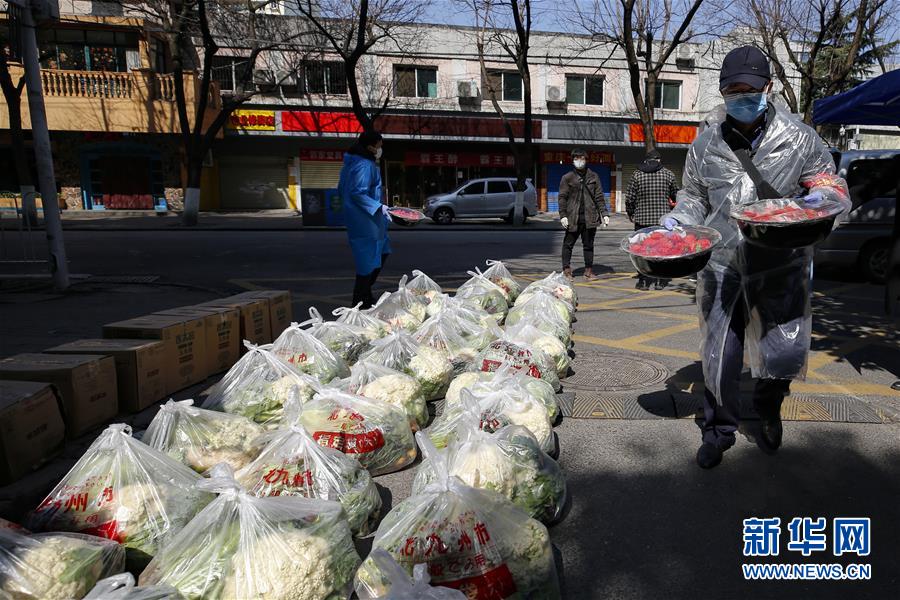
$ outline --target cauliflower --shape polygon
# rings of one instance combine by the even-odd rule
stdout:
[[[299,324],[293,323],[272,343],[271,350],[274,354],[294,367],[297,371],[313,376],[320,382],[327,383],[336,378],[345,377],[349,370],[344,360],[308,331],[301,329]]]
[[[121,571],[125,565],[124,550],[114,541],[74,534],[40,534],[22,539],[4,535],[0,541],[0,562],[4,576],[0,585],[0,596],[18,599],[49,600],[67,600],[84,597],[94,586],[98,580]]]
[[[389,331],[400,331],[404,330],[409,331],[414,331],[421,324],[424,319],[420,319],[418,318],[408,311],[399,311],[394,314],[385,317],[385,321],[388,325]]]
[[[360,395],[392,404],[404,410],[409,418],[412,430],[416,431],[427,424],[429,415],[426,403],[419,384],[413,377],[400,373],[396,373],[379,377],[359,390]]]
[[[309,401],[322,386],[315,380],[308,376],[293,373],[282,377],[273,382],[260,382],[257,386],[247,388],[231,395],[222,404],[222,408],[225,412],[246,417],[270,429],[277,427],[282,421],[285,403],[290,399],[294,398],[301,403]],[[208,400],[204,404],[204,408],[213,408],[214,403]]]
[[[525,402],[516,402],[514,406],[507,407],[500,413],[495,413],[499,423],[504,423],[522,426],[530,431],[538,441],[542,450],[551,454],[555,449],[555,443],[551,424],[545,408],[538,401],[527,401]]]
[[[386,323],[366,312],[360,311],[359,304],[354,308],[345,307],[341,307],[334,310],[332,314],[337,317],[336,323],[344,323],[358,328],[361,335],[369,342],[373,341],[382,337],[388,333],[388,329]]]
[[[477,362],[480,370],[487,372],[497,371],[499,369],[511,369],[525,374],[529,376],[545,380],[556,390],[561,388],[555,365],[552,360],[545,352],[533,346],[529,347],[517,342],[501,339],[491,343],[481,353]]]
[[[533,346],[545,352],[554,362],[559,377],[564,377],[568,372],[571,362],[568,351],[561,341],[555,337],[549,335],[545,335],[537,338],[532,342]]]
[[[463,389],[469,389],[474,386],[477,382],[482,381],[487,378],[493,377],[493,373],[471,372],[466,372],[460,374],[454,378],[449,387],[445,396],[445,406],[457,405],[460,401],[460,394]]]
[[[481,489],[489,489],[511,499],[515,492],[515,464],[511,458],[502,452],[497,445],[486,443],[471,444],[462,451],[451,446],[448,452],[448,466],[450,475],[458,477],[464,484]],[[418,468],[413,485],[413,494],[420,493],[428,483],[436,479],[436,474],[427,459]]]
[[[427,346],[419,347],[418,351],[410,360],[406,371],[420,383],[424,395],[427,400],[435,400],[440,398],[444,395],[453,375],[453,365],[445,354]]]
[[[531,598],[553,598],[559,595],[552,549],[547,528],[537,521],[532,519],[518,527],[509,535],[498,539],[498,550],[506,558],[507,564],[520,589],[529,590]]]

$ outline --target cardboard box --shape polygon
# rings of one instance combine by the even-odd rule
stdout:
[[[9,484],[41,466],[60,452],[65,441],[65,428],[59,405],[59,399],[50,384],[42,382],[20,381],[0,381],[0,485]]]
[[[164,399],[166,394],[165,365],[165,347],[163,342],[154,340],[128,339],[84,339],[45,350],[48,354],[98,354],[111,356],[115,361],[119,408],[120,412],[129,413],[136,413],[158,401]]]
[[[266,344],[272,342],[271,325],[267,300],[258,298],[244,297],[235,296],[197,305],[201,307],[226,307],[240,310],[240,335],[242,340],[247,340],[256,345]],[[241,343],[241,353],[245,350]]]
[[[9,380],[46,382],[54,385],[60,394],[67,434],[71,438],[79,436],[94,427],[105,423],[116,415],[118,407],[115,363],[112,357],[92,354],[64,355],[54,354],[29,353],[17,355],[0,360],[0,379]]]
[[[164,371],[166,395],[174,393],[204,380],[208,375],[205,360],[205,324],[203,315],[148,315],[142,317],[105,325],[103,329],[103,338],[122,339],[153,339],[162,341],[164,345],[165,366]]]
[[[206,371],[209,375],[227,371],[240,357],[242,347],[240,325],[240,312],[238,308],[206,306],[186,306],[156,313],[162,315],[202,316],[204,320],[205,340]]]
[[[240,297],[247,297],[267,300],[269,308],[271,328],[271,334],[273,341],[289,326],[293,319],[292,308],[292,302],[290,292],[286,290],[259,290],[237,295]]]

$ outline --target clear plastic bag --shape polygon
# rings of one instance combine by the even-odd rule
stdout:
[[[349,368],[344,360],[308,331],[303,330],[299,324],[295,322],[290,324],[273,343],[270,348],[271,352],[289,364],[299,372],[313,376],[323,383],[327,383],[336,378],[345,377],[349,374]]]
[[[514,302],[521,292],[522,289],[520,285],[515,279],[502,261],[488,259],[485,264],[489,267],[484,271],[483,275],[506,292],[509,303]]]
[[[176,401],[170,400],[160,408],[141,439],[147,444],[202,474],[218,463],[226,463],[234,469],[238,469],[249,463],[257,456],[260,449],[257,439],[265,430],[259,425],[244,417],[195,407],[192,400]]]
[[[397,291],[390,293],[384,293],[371,310],[372,314],[388,324],[392,331],[401,330],[414,330],[424,321],[427,316],[426,304],[424,300],[410,292],[406,286],[407,278],[405,274],[401,279]]]
[[[255,460],[235,473],[235,478],[247,492],[257,497],[278,496],[296,496],[338,501],[343,507],[352,531],[359,536],[367,535],[380,516],[381,498],[369,472],[355,459],[337,450],[319,445],[298,420],[303,408],[293,403],[287,409],[286,421],[292,424],[265,435],[266,446]]]
[[[534,378],[506,366],[495,372],[473,372],[461,374],[452,382],[445,398],[445,407],[452,407],[461,403],[464,389],[477,398],[481,398],[499,390],[504,390],[513,395],[532,398],[542,404],[546,410],[551,423],[555,423],[559,416],[560,411],[555,392],[550,384],[543,380]]]
[[[248,351],[225,375],[213,388],[203,403],[202,408],[243,416],[269,428],[275,428],[281,421],[284,404],[293,399],[302,402],[309,401],[323,386],[314,377],[299,373],[290,365],[264,347],[255,346],[245,341]]]
[[[417,450],[405,411],[387,403],[334,390],[326,390],[319,394],[310,402],[305,405],[300,416],[300,422],[317,443],[355,457],[373,475],[388,473],[402,469],[414,461],[417,456]]]
[[[477,306],[493,316],[498,322],[502,322],[509,307],[509,299],[506,291],[489,280],[476,267],[476,271],[467,271],[471,278],[459,287],[455,297]]]
[[[412,336],[404,332],[395,332],[372,343],[371,349],[361,356],[359,360],[373,362],[409,374],[417,380],[427,401],[442,398],[453,376],[454,370],[451,360],[444,354],[429,347],[418,344]]]
[[[497,493],[474,488],[449,475],[446,463],[425,438],[419,440],[436,473],[436,478],[419,493],[396,505],[386,516],[376,532],[373,549],[380,548],[388,552],[408,574],[416,564],[426,564],[433,583],[463,591],[469,599],[480,600],[520,599],[527,600],[554,600],[561,596],[547,528]],[[356,576],[357,593],[381,594],[390,583],[387,574],[382,571],[377,562],[370,557],[363,564]]]
[[[479,354],[476,365],[479,370],[487,372],[495,371],[504,366],[524,373],[532,377],[544,380],[552,386],[555,391],[561,390],[561,386],[554,361],[541,349],[534,347],[529,347],[502,339],[491,343]]]
[[[413,277],[406,286],[407,290],[421,301],[427,305],[442,295],[442,288],[438,284],[422,271],[418,270],[412,270]]]
[[[528,285],[516,301],[525,303],[531,295],[542,289],[550,293],[557,298],[567,303],[573,307],[577,307],[577,294],[573,285],[562,273],[556,272],[552,272],[551,274]]]
[[[140,577],[141,585],[169,584],[188,599],[305,600],[348,598],[354,573],[360,563],[346,518],[339,503],[325,500],[286,496],[258,498],[245,492],[234,479],[230,469],[223,464],[213,470],[211,479],[200,482],[199,487],[220,495],[189,523],[154,559]]]
[[[426,563],[418,564],[413,567],[412,577],[396,562],[390,554],[381,549],[374,549],[369,557],[379,570],[382,577],[386,579],[385,589],[381,592],[368,588],[364,582],[360,582],[360,587],[356,590],[360,600],[467,600],[466,596],[458,590],[444,587],[433,587],[429,584],[430,580]]]
[[[108,427],[90,446],[72,468],[28,517],[27,527],[34,531],[63,531],[104,537],[123,544],[126,549],[129,567],[138,569],[144,566],[162,545],[190,521],[213,497],[209,494],[197,491],[194,487],[201,477],[177,461],[133,438],[130,427],[124,424],[116,424]]]
[[[507,325],[503,338],[504,339],[529,348],[536,348],[546,353],[554,363],[558,377],[563,378],[567,376],[571,365],[571,360],[566,345],[555,336],[540,330],[532,325],[527,321],[520,321],[516,325]]]
[[[480,427],[481,415],[475,400],[467,396],[467,401],[457,426],[456,435],[443,454],[451,476],[455,476],[470,486],[499,493],[524,510],[532,517],[546,523],[555,522],[562,514],[566,500],[566,482],[559,465],[541,449],[537,440],[527,428],[514,425],[501,427],[493,433],[484,432]],[[413,495],[421,493],[437,476],[429,460],[424,460],[417,469],[412,491]]]
[[[481,350],[490,342],[502,336],[502,330],[497,323],[497,319],[479,307],[468,302],[456,298],[446,297],[438,311],[430,312],[430,316],[435,316],[441,312],[447,312],[451,317],[451,322],[469,346]]]
[[[569,326],[574,319],[575,309],[573,305],[555,296],[546,288],[536,288],[530,292],[526,290],[519,298],[516,305],[511,309],[506,324],[515,324],[523,318],[530,318],[535,314],[542,313],[556,319],[564,326]]]
[[[348,365],[356,361],[360,353],[365,349],[369,342],[365,330],[359,326],[337,321],[326,321],[315,307],[309,307],[310,320],[300,323],[300,327],[308,326],[307,331],[342,359]]]
[[[507,316],[506,327],[513,327],[523,323],[527,323],[542,331],[555,337],[567,347],[571,344],[572,328],[571,324],[565,316],[567,309],[564,304],[561,309],[559,302],[553,297],[545,293],[539,293],[531,297],[529,301],[511,308]]]
[[[184,600],[183,596],[173,587],[168,585],[148,586],[137,586],[134,576],[130,573],[121,573],[99,581],[83,600]]]
[[[411,430],[416,431],[427,424],[429,417],[426,398],[418,381],[411,376],[397,370],[370,361],[361,361],[352,367],[350,377],[342,387],[345,391],[396,406],[405,412],[410,422]]]
[[[370,342],[383,336],[388,333],[388,325],[384,322],[365,311],[360,310],[362,303],[358,303],[355,307],[340,307],[333,310],[332,314],[337,317],[336,322],[351,325],[360,329],[364,337]]]
[[[97,537],[72,533],[49,533],[29,535],[15,530],[1,529],[0,534],[0,597],[19,600],[70,600],[84,597],[99,580],[122,571],[125,567],[125,549],[114,541]]]
[[[459,325],[466,323],[455,317],[451,309],[445,309],[425,321],[413,337],[421,346],[431,348],[445,355],[453,365],[454,373],[460,373],[466,371],[473,365],[478,353],[478,349],[474,347],[461,335]],[[466,324],[472,332],[476,326],[471,324]]]

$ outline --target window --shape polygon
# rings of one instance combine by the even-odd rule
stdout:
[[[347,84],[345,66],[342,61],[310,61],[304,63],[301,69],[301,80],[297,82],[301,93],[314,94],[347,95]]]
[[[662,80],[657,82],[656,89],[656,93],[654,99],[654,108],[670,110],[679,110],[681,97],[681,81],[668,81]]]
[[[891,198],[896,196],[897,177],[895,168],[896,160],[888,159],[864,159],[854,160],[849,166],[846,178],[854,208],[866,203],[876,198]]]
[[[125,72],[129,70],[128,54],[138,52],[138,37],[136,33],[118,31],[61,29],[59,30],[40,30],[39,46],[42,68],[54,69]]]
[[[245,57],[225,56],[214,56],[212,62],[211,79],[219,84],[221,91],[235,91],[239,89],[246,89],[252,85],[252,80],[248,71],[250,67],[249,61]]]
[[[513,190],[511,189],[509,181],[487,181],[487,194],[504,193],[509,193]]]
[[[523,95],[523,88],[521,75],[517,72],[498,71],[488,72],[488,78],[486,87],[491,94],[496,96],[500,100],[521,102]]]
[[[477,182],[468,185],[460,191],[462,193],[468,195],[480,195],[484,193],[484,182]]]
[[[572,104],[595,105],[599,106],[603,104],[603,77],[588,77],[577,75],[571,75],[566,77],[566,99],[567,103]]]
[[[437,68],[429,68],[405,66],[394,66],[394,95],[397,97],[406,97],[437,98]]]

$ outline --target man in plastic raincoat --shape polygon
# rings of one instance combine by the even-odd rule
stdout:
[[[340,173],[338,192],[342,200],[348,236],[356,267],[356,277],[353,296],[353,304],[362,303],[363,309],[374,305],[372,289],[384,263],[391,251],[387,230],[390,219],[386,205],[381,203],[382,183],[378,162],[382,152],[382,136],[376,132],[363,132],[357,142],[344,156],[344,164]]]
[[[761,419],[760,446],[771,454],[780,447],[782,434],[780,410],[792,379],[805,377],[811,333],[810,298],[812,247],[790,250],[772,250],[747,243],[729,213],[732,207],[755,202],[760,198],[803,196],[808,205],[824,204],[849,209],[850,203],[845,181],[835,175],[834,162],[816,132],[767,99],[772,86],[768,62],[760,50],[748,46],[732,50],[724,59],[720,74],[720,88],[726,104],[707,119],[706,127],[688,151],[683,177],[683,189],[678,192],[676,207],[659,222],[670,230],[679,224],[708,225],[722,234],[722,242],[713,253],[707,267],[699,273],[696,297],[700,315],[702,367],[706,386],[701,446],[697,454],[698,465],[709,469],[720,463],[723,453],[734,444],[740,411],[740,380],[746,343],[752,373],[757,379],[752,402]],[[758,188],[737,155],[750,160],[761,176]]]

